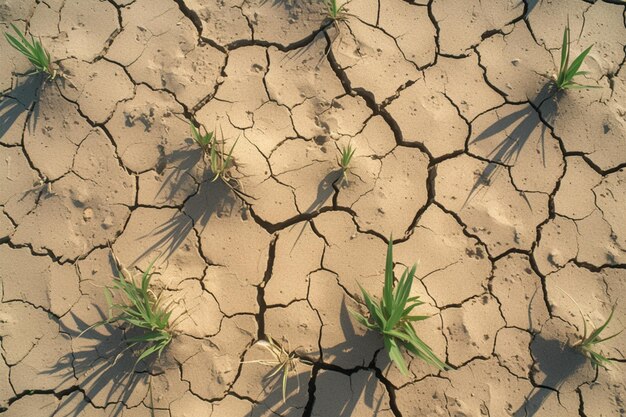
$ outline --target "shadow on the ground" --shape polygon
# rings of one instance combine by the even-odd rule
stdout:
[[[340,179],[341,175],[341,170],[337,169],[328,173],[319,183],[316,192],[316,196],[313,202],[307,207],[303,213],[309,214],[313,213],[322,208],[325,203],[332,197],[335,191],[334,184]]]
[[[12,90],[0,96],[0,141],[20,118],[27,115],[29,111],[33,110],[33,112],[25,122],[29,124],[29,129],[35,128],[38,116],[38,112],[35,104],[43,87],[44,79],[44,74],[31,74],[29,75],[16,77],[16,85]]]
[[[202,150],[189,139],[189,142],[185,148],[179,149],[174,151],[166,158],[159,162],[156,171],[160,174],[167,169],[169,171],[163,179],[162,184],[157,193],[156,197],[164,196],[165,201],[172,201],[177,193],[186,182],[190,180],[195,181],[193,171],[202,160]]]
[[[283,7],[288,8],[292,7],[294,0],[260,0],[260,6],[264,6],[269,3],[273,7],[279,7],[279,6]]]
[[[323,207],[326,202],[333,197],[336,190],[335,187],[341,178],[342,173],[341,168],[328,173],[318,185],[316,193],[316,198],[302,214],[311,214],[316,212]],[[302,236],[308,222],[303,222],[301,229],[297,236],[291,249],[291,251],[293,250]]]
[[[535,336],[531,347],[532,353],[535,359],[535,367],[541,371],[545,376],[543,380],[535,382],[542,387],[535,387],[531,392],[527,400],[519,409],[514,412],[513,417],[532,417],[541,410],[544,403],[550,395],[558,395],[559,388],[571,377],[584,367],[587,361],[585,357],[572,347],[558,340],[544,338],[539,334]]]
[[[288,10],[291,9],[299,3],[297,2],[303,2],[301,3],[307,2],[313,4],[318,4],[325,11],[327,6],[326,5],[326,0],[260,0],[260,6],[263,6],[267,4],[271,4],[271,7],[283,7]],[[337,0],[337,4],[340,5],[344,2],[348,2],[352,0]]]
[[[284,55],[280,60],[281,66],[284,61],[290,62],[289,61],[301,59],[304,64],[308,59],[304,58],[307,54],[312,57],[315,51],[310,54],[318,39],[324,38],[325,45],[315,67],[317,69],[323,60],[327,57],[329,49],[331,45],[328,41],[328,39],[325,35],[325,29],[331,25],[326,21],[329,19],[324,19],[319,33],[309,42],[299,48],[288,51]]]
[[[541,148],[540,153],[544,167],[546,166],[545,155],[545,143],[546,135],[550,135],[549,128],[542,120],[552,124],[557,108],[558,101],[561,95],[555,92],[555,84],[549,81],[538,94],[535,100],[539,102],[537,109],[548,100],[553,101],[553,105],[547,106],[540,114],[530,104],[526,104],[523,108],[513,113],[500,118],[477,135],[468,145],[476,144],[489,139],[497,135],[505,134],[506,136],[488,153],[487,158],[490,162],[483,170],[472,187],[463,205],[465,206],[482,190],[488,187],[502,170],[513,166],[535,130],[540,128],[540,140]]]
[[[141,352],[140,347],[129,349],[126,341],[128,337],[140,336],[141,332],[133,329],[131,331],[111,325],[107,325],[89,330],[82,334],[92,323],[86,323],[74,314],[70,314],[77,328],[71,329],[61,324],[59,329],[72,337],[72,352],[63,356],[53,368],[41,372],[50,374],[63,375],[66,381],[78,379],[77,383],[86,398],[79,402],[72,401],[72,396],[66,396],[59,402],[57,417],[76,417],[83,416],[89,401],[107,405],[114,404],[106,413],[107,417],[121,416],[128,402],[139,403],[146,397],[150,375],[147,370],[151,368],[154,361],[154,355],[137,363],[137,358]],[[105,313],[96,307],[101,317],[106,318]]]
[[[527,9],[526,13],[526,17],[530,14],[537,5],[543,1],[544,0],[520,0],[519,5],[524,5],[526,2]]]
[[[533,368],[543,373],[545,377],[540,381],[534,380],[541,387],[534,387],[529,394],[525,402],[513,413],[513,417],[532,417],[541,410],[544,403],[551,395],[558,395],[558,391],[563,384],[583,368],[587,361],[585,357],[565,342],[554,338],[547,338],[542,335],[539,329],[533,327],[532,307],[534,300],[542,290],[538,286],[529,301],[528,308],[529,331],[535,335],[530,347],[534,362]]]
[[[344,370],[332,364],[333,358],[349,355],[359,344],[358,337],[364,337],[356,334],[347,307],[343,301],[339,319],[343,333],[343,337],[346,341],[333,347],[324,349],[324,355],[327,359],[327,363],[317,363],[309,358],[305,354],[297,353],[306,363],[313,363],[317,370],[315,382],[316,387],[326,387],[336,385],[336,381],[333,377],[338,373],[348,376],[361,370],[368,372],[368,377],[364,379],[349,379],[351,395],[343,397],[339,395],[346,387],[338,387],[337,395],[330,398],[321,398],[318,390],[314,401],[313,410],[318,405],[323,404],[324,411],[335,417],[358,417],[355,410],[359,404],[364,404],[373,411],[371,415],[376,415],[381,411],[386,394],[377,399],[375,397],[376,390],[380,382],[373,367],[373,363],[376,359],[375,354],[370,365],[358,367],[350,370]],[[273,388],[267,397],[258,399],[259,403],[281,416],[291,416],[302,415],[302,410],[289,405],[291,395],[306,395],[302,391],[309,390],[308,381],[304,382],[298,379],[304,374],[294,375],[290,374],[287,380],[287,402],[283,403],[282,390],[282,372],[269,378],[270,370],[261,385]],[[383,352],[378,353],[385,355],[381,362],[383,369],[390,363],[387,355]],[[253,409],[246,417],[255,417],[259,416],[259,410]],[[363,343],[371,343],[370,339]],[[381,337],[380,348],[383,346]]]
[[[137,240],[157,238],[156,242],[144,250],[132,263],[135,264],[140,260],[156,251],[161,251],[164,261],[168,258],[183,244],[195,226],[200,235],[212,217],[216,215],[231,215],[235,209],[237,198],[232,189],[221,181],[212,182],[206,179],[199,187],[197,192],[186,201],[183,209],[148,233],[142,236]]]

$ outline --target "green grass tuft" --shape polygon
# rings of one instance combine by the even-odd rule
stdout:
[[[340,156],[337,160],[337,162],[342,171],[342,180],[346,180],[350,172],[350,164],[353,156],[356,149],[349,143],[347,146],[343,145],[339,152]]]
[[[390,237],[387,254],[385,272],[385,279],[382,298],[380,302],[375,300],[361,287],[362,294],[370,314],[369,319],[357,312],[351,311],[356,320],[369,329],[377,331],[383,335],[384,344],[390,358],[396,365],[403,375],[408,375],[408,370],[400,349],[401,346],[427,363],[444,371],[449,367],[432,352],[431,348],[418,337],[411,323],[415,321],[425,320],[430,316],[416,316],[410,314],[414,308],[423,304],[418,297],[409,297],[415,273],[416,265],[412,266],[411,270],[406,269],[396,287],[394,289],[393,258],[393,243]]]
[[[107,324],[120,322],[145,331],[141,335],[127,339],[128,349],[141,345],[146,345],[136,362],[136,363],[156,353],[158,357],[172,340],[173,336],[170,320],[172,312],[171,303],[167,305],[163,304],[160,296],[156,296],[150,288],[154,260],[142,275],[138,283],[130,272],[118,266],[118,276],[114,280],[114,285],[105,288],[105,296],[108,304],[109,318],[93,325],[81,333],[81,335],[91,329]],[[114,296],[119,296],[124,302],[113,302]]]
[[[592,47],[590,46],[574,59],[570,66],[570,34],[569,21],[564,31],[561,55],[561,60],[558,74],[555,81],[556,85],[559,90],[571,89],[594,88],[599,88],[599,86],[582,85],[574,81],[574,77],[584,75],[588,73],[587,71],[579,71],[582,64]]]
[[[200,147],[205,153],[210,153],[210,148],[213,142],[214,132],[208,132],[205,128],[201,126],[201,129],[204,129],[204,134],[201,133],[200,129],[195,126],[192,122],[189,122],[191,128],[192,138]]]
[[[327,17],[334,22],[341,21],[346,19],[346,8],[347,2],[340,5],[338,5],[337,0],[324,0],[327,10]]]
[[[32,34],[30,42],[19,29],[13,23],[11,26],[17,35],[17,38],[14,36],[6,32],[4,34],[9,44],[27,58],[35,68],[35,72],[48,74],[50,80],[55,79],[57,72],[52,68],[50,55],[44,48],[39,40],[35,40]]]
[[[232,153],[239,139],[234,142],[229,152],[225,154],[225,149],[224,140],[218,141],[217,136],[214,132],[209,132],[203,126],[204,134],[190,121],[192,138],[201,148],[209,164],[210,169],[214,176],[212,182],[216,181],[219,178],[223,179],[228,185],[229,178],[228,173],[234,164]],[[221,132],[222,137],[225,135]]]
[[[601,334],[609,324],[613,317],[616,306],[614,305],[608,318],[602,325],[594,330],[591,334],[587,335],[587,323],[583,316],[583,335],[580,341],[573,346],[579,350],[579,351],[591,360],[592,365],[596,368],[599,366],[606,368],[607,366],[612,360],[604,356],[595,349],[597,349],[597,345],[613,338],[619,335],[624,330],[602,339]]]

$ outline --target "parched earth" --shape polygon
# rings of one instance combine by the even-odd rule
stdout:
[[[1,31],[8,31],[10,22],[40,38],[67,77],[50,82],[27,73],[30,65],[2,40],[0,47],[0,279],[2,284],[0,398],[5,417],[128,416],[189,417],[209,416],[424,417],[430,416],[601,417],[625,416],[626,331],[600,347],[616,363],[598,371],[569,346],[584,332],[579,307],[589,323],[601,324],[618,303],[607,335],[626,327],[626,9],[619,1],[543,0],[351,0],[347,21],[329,24],[320,0],[6,0],[0,2]],[[416,325],[417,332],[452,369],[441,373],[415,359],[410,361],[411,377],[404,377],[390,364],[380,337],[356,325],[348,310],[363,309],[358,283],[374,295],[381,292],[386,240],[392,234],[398,271],[419,261],[414,292],[426,302],[421,311],[433,317]],[[115,274],[111,250],[127,266],[143,270],[158,257],[155,285],[176,305],[177,335],[161,358],[134,367],[133,351],[124,351],[128,330],[112,326],[79,333],[108,314],[103,289]],[[208,128],[222,130],[228,146],[238,139],[234,153],[240,193],[211,178],[186,122],[193,117]],[[575,55],[593,43],[581,82],[600,87],[555,94],[549,80],[558,65],[563,30],[569,17]],[[255,343],[269,335],[303,359],[289,380],[284,404],[279,381],[266,379],[271,368],[252,361],[268,357]],[[348,182],[342,182],[336,160],[339,148],[350,143],[357,148]]]

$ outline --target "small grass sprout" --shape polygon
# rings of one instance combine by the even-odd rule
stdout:
[[[195,126],[192,122],[189,122],[191,129],[192,139],[199,145],[203,152],[207,154],[210,152],[210,148],[213,142],[214,132],[209,132],[203,127],[200,128],[205,130],[203,135],[200,130],[200,129]]]
[[[228,183],[228,172],[233,164],[232,154],[239,138],[237,138],[227,154],[225,152],[225,147],[224,140],[218,141],[214,134],[213,138],[213,142],[210,148],[209,158],[211,171],[214,175],[213,181],[221,178]],[[223,137],[223,131],[222,133],[222,139]]]
[[[204,127],[204,134],[190,121],[192,137],[195,142],[200,146],[204,153],[205,157],[208,161],[210,169],[214,176],[211,181],[213,182],[220,178],[224,180],[228,184],[230,178],[229,171],[233,164],[233,158],[232,154],[239,138],[236,139],[228,153],[225,152],[225,147],[224,140],[218,140],[214,132],[209,132]],[[220,128],[222,139],[224,136]]]
[[[130,272],[118,264],[118,275],[114,280],[114,284],[110,287],[105,287],[104,292],[108,306],[108,319],[100,321],[83,331],[80,336],[91,329],[107,324],[120,322],[145,331],[139,336],[131,337],[126,340],[128,344],[127,350],[141,344],[146,346],[138,357],[136,363],[156,353],[158,357],[173,339],[173,329],[176,320],[170,321],[172,313],[172,303],[164,304],[160,295],[158,296],[149,288],[152,276],[153,261],[142,275],[138,282]],[[123,302],[113,302],[114,294],[121,298]]]
[[[348,1],[338,6],[338,0],[323,0],[326,6],[327,12],[327,16],[332,22],[342,21],[346,19],[346,8]]]
[[[599,86],[582,85],[574,81],[574,77],[584,75],[588,73],[587,71],[579,71],[580,67],[593,46],[590,46],[574,59],[570,66],[570,34],[569,21],[564,31],[561,53],[561,58],[559,70],[555,80],[556,85],[559,90],[571,89],[594,88],[599,88]]]
[[[17,38],[6,31],[4,35],[9,44],[27,58],[35,68],[35,72],[39,73],[40,72],[48,74],[50,80],[53,80],[57,75],[57,71],[52,67],[50,54],[45,49],[39,40],[35,39],[31,34],[30,42],[25,36],[13,23],[11,26],[17,35]]]
[[[393,258],[393,243],[390,237],[386,258],[385,279],[382,298],[379,302],[375,300],[361,287],[362,294],[366,305],[369,311],[369,319],[357,312],[351,311],[356,320],[368,329],[377,331],[382,334],[385,346],[390,358],[396,365],[402,374],[406,376],[409,372],[402,354],[400,347],[404,348],[427,363],[442,370],[447,369],[447,365],[436,356],[428,345],[418,337],[411,322],[425,320],[430,316],[422,316],[410,315],[414,308],[423,304],[418,296],[410,297],[411,288],[415,274],[416,264],[410,270],[406,269],[394,289]]]
[[[350,16],[347,10],[347,6],[351,0],[323,0],[326,10],[326,17],[324,21],[324,27],[328,26],[328,27],[332,26],[336,28],[336,33],[334,37],[330,42],[331,46],[339,38],[342,32],[341,31],[340,22],[347,24],[348,17]],[[328,55],[332,51],[330,47],[320,58],[315,68],[317,68]],[[338,1],[342,1],[342,3],[338,5]]]
[[[286,350],[270,337],[272,336],[267,335],[267,340],[259,340],[256,344],[268,350],[273,358],[269,359],[256,360],[243,362],[244,363],[255,363],[275,367],[267,377],[268,380],[281,373],[281,379],[283,403],[286,403],[286,392],[289,373],[293,373],[297,375],[297,363],[299,360],[294,351]]]
[[[583,316],[583,335],[580,341],[573,345],[584,355],[589,358],[594,368],[601,367],[607,368],[607,366],[612,360],[603,355],[596,350],[596,346],[600,343],[607,341],[619,335],[623,330],[623,329],[617,333],[607,337],[601,337],[601,334],[612,320],[616,305],[614,305],[608,318],[601,326],[597,328],[588,335],[587,332],[587,323]]]
[[[346,180],[350,172],[350,164],[353,156],[356,150],[350,143],[347,145],[343,145],[339,151],[339,158],[337,158],[337,162],[342,171],[342,180]]]

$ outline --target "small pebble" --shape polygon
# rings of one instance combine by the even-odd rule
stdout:
[[[88,221],[92,219],[93,217],[93,210],[90,208],[85,208],[83,211],[83,217],[84,221]]]

